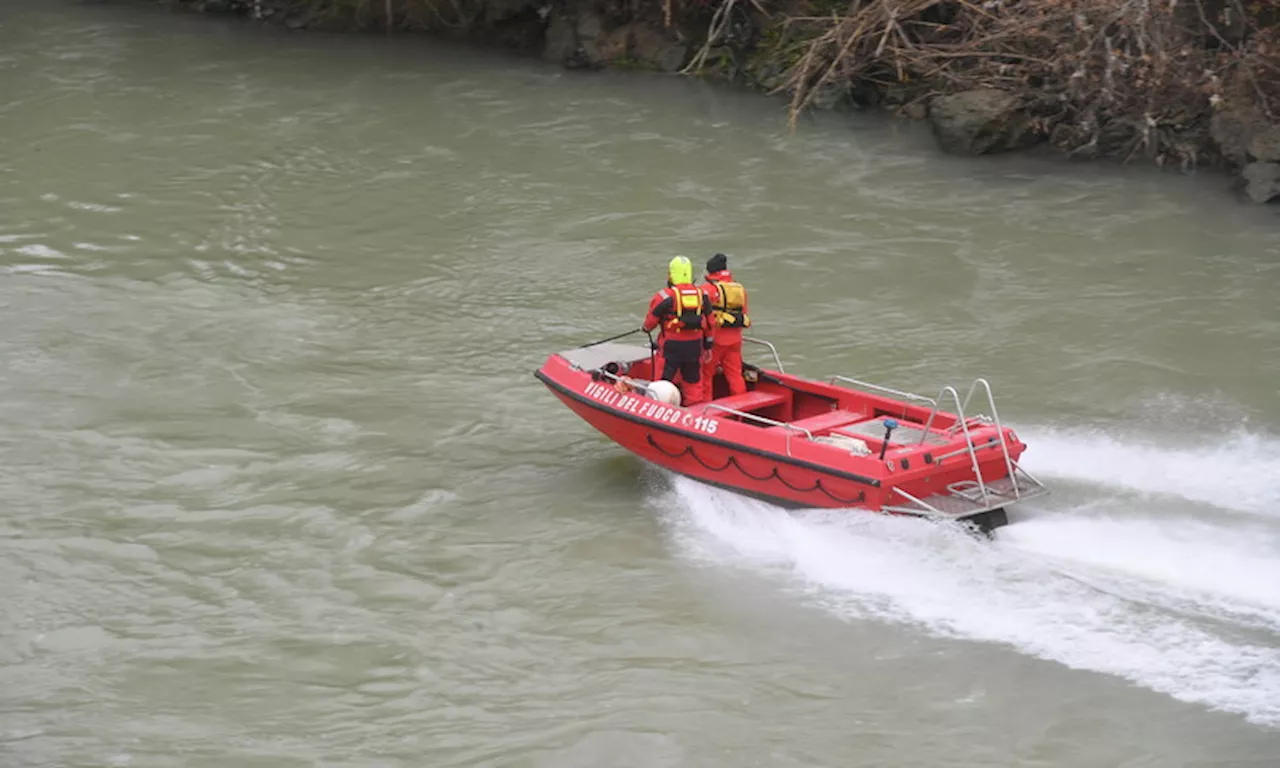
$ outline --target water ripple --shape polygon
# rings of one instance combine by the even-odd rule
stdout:
[[[29,3],[15,11],[29,33],[0,27],[0,90],[8,143],[0,185],[0,498],[0,587],[0,748],[22,765],[302,764],[771,765],[988,764],[1069,759],[1091,764],[1258,759],[1276,752],[1275,732],[1206,709],[1225,701],[1244,714],[1271,711],[1247,695],[1244,669],[1264,696],[1274,655],[1268,608],[1208,607],[1201,593],[1236,599],[1237,571],[1187,568],[1148,582],[1179,557],[1262,569],[1265,559],[1229,543],[1255,526],[1274,534],[1264,469],[1271,443],[1230,443],[1235,511],[1198,478],[1205,451],[1135,451],[1132,434],[1158,427],[1195,447],[1245,416],[1277,429],[1273,220],[1215,202],[1177,176],[1044,168],[1029,160],[939,158],[923,132],[851,115],[818,117],[791,135],[776,104],[673,78],[586,76],[433,44],[288,35],[147,10]],[[929,392],[970,375],[990,375],[1012,422],[1060,425],[1028,436],[1063,488],[1045,515],[1101,498],[1112,531],[1140,535],[1150,572],[1123,583],[1150,621],[1079,584],[1043,599],[1060,576],[1018,581],[1003,559],[945,560],[911,538],[853,542],[858,558],[814,559],[829,541],[775,535],[756,549],[796,553],[818,582],[868,568],[815,603],[743,569],[743,557],[699,558],[680,534],[705,517],[557,402],[530,375],[548,352],[636,327],[674,252],[701,261],[722,250],[751,289],[756,333],[779,344],[788,367],[813,376],[840,372]],[[1019,543],[1029,551],[1097,529],[1035,516]],[[1200,549],[1153,532],[1149,522],[1204,516]],[[1260,650],[1211,667],[1194,644],[1207,636],[1229,651],[1245,647],[1241,632]],[[1088,567],[1126,566],[1114,547],[1095,546]],[[1115,444],[1078,437],[1089,419],[1108,425]],[[1035,631],[1037,615],[1073,628],[1056,639]],[[1174,513],[1152,498],[1163,488],[1191,507]],[[1186,585],[1191,603],[1166,599],[1170,583]]]

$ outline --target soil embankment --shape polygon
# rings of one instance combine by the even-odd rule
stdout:
[[[293,28],[432,32],[532,52],[572,68],[635,68],[716,78],[789,97],[791,121],[808,108],[880,108],[929,123],[944,151],[977,155],[1049,145],[1068,157],[1153,162],[1182,169],[1213,168],[1231,172],[1242,195],[1259,203],[1280,199],[1280,1],[1262,0],[770,0],[161,0],[183,8],[240,15]]]

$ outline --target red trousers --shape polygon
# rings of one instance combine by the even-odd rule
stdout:
[[[709,398],[712,391],[712,383],[717,367],[722,369],[728,385],[730,395],[737,395],[746,393],[746,385],[742,373],[741,341],[731,344],[715,344],[711,351],[711,359],[709,363],[704,363],[702,378]]]

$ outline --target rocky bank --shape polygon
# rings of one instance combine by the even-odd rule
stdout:
[[[791,124],[806,109],[884,109],[901,116],[928,121],[942,150],[974,156],[1048,145],[1070,158],[1152,162],[1184,170],[1209,168],[1228,172],[1243,198],[1260,203],[1280,201],[1280,3],[1275,0],[845,0],[487,0],[159,0],[176,8],[240,16],[289,28],[431,33],[524,51],[573,69],[626,68],[713,78],[790,98]]]

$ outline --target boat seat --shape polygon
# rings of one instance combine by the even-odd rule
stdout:
[[[773,393],[756,390],[739,395],[734,395],[711,401],[708,405],[712,404],[737,411],[752,413],[759,410],[786,403],[788,399],[788,395],[784,393]]]
[[[790,422],[791,426],[805,429],[816,435],[824,431],[852,424],[865,419],[865,414],[843,410],[834,410]]]

